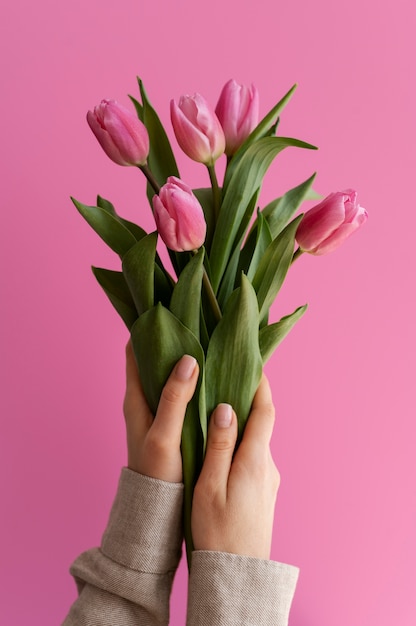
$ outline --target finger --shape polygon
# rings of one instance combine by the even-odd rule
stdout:
[[[269,446],[273,430],[275,419],[275,413],[270,386],[268,380],[264,374],[254,398],[250,415],[246,425],[243,437],[244,446],[262,447]]]
[[[162,391],[156,415],[152,427],[153,436],[159,436],[169,441],[170,445],[179,447],[181,438],[183,423],[187,406],[193,395],[195,390],[198,378],[199,370],[198,364],[195,358],[189,355],[184,355],[176,365],[168,379]]]
[[[225,495],[227,489],[227,485],[237,437],[237,422],[235,414],[232,408],[229,404],[219,404],[213,413],[209,425],[206,454],[200,476],[201,482],[207,482],[217,491],[222,489]]]

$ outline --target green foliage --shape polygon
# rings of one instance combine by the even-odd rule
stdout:
[[[140,316],[131,329],[132,342],[142,384],[149,406],[155,415],[160,396],[166,381],[178,360],[186,353],[197,358],[199,366],[199,376],[197,389],[187,408],[182,436],[182,455],[185,492],[184,497],[184,529],[189,565],[192,551],[191,518],[191,509],[193,489],[201,468],[205,446],[207,418],[205,404],[204,351],[193,333],[187,328],[166,308],[159,304]]]
[[[95,267],[91,267],[95,277],[129,330],[137,319],[138,315],[134,302],[122,272],[114,271]]]
[[[234,249],[236,237],[243,219],[254,192],[260,188],[267,170],[274,159],[281,151],[290,146],[315,150],[314,146],[296,139],[280,137],[265,137],[251,144],[245,151],[234,170],[225,189],[224,185],[224,194],[220,212],[213,239],[210,258],[213,288],[217,291],[227,265],[228,260]]]
[[[182,272],[173,290],[170,306],[171,311],[199,340],[200,332],[200,324],[201,290],[203,274],[203,270],[204,250],[201,248],[197,254],[191,259]]]
[[[260,325],[267,319],[269,309],[277,295],[282,285],[292,261],[293,255],[296,230],[302,216],[299,216],[289,224],[276,239],[270,243],[260,261],[253,279],[253,286],[256,291],[259,309]]]
[[[157,234],[155,231],[138,242],[124,255],[122,265],[124,277],[129,288],[139,315],[151,308],[154,304],[154,283],[155,261],[157,238]]]
[[[148,165],[159,185],[163,185],[169,176],[174,176],[179,177],[179,173],[176,162],[169,140],[162,124],[155,110],[150,103],[142,81],[138,77],[138,81],[142,102],[142,120],[146,127],[149,135],[150,145],[150,150],[148,158]],[[148,185],[148,195],[150,201],[155,192]]]
[[[308,305],[304,305],[297,308],[292,314],[282,317],[278,322],[264,327],[260,330],[259,337],[260,352],[264,363],[269,359],[276,348],[283,340],[295,324],[303,315],[306,311]]]
[[[78,211],[107,245],[122,258],[122,272],[93,267],[94,275],[129,330],[144,392],[152,412],[156,413],[163,387],[177,361],[185,354],[193,355],[199,362],[199,376],[197,390],[187,408],[182,437],[182,451],[185,491],[184,520],[186,544],[189,564],[192,550],[191,509],[193,489],[202,465],[206,442],[208,417],[219,403],[226,402],[232,405],[237,415],[240,439],[261,377],[263,365],[306,310],[306,304],[276,322],[268,324],[269,310],[280,290],[293,261],[296,231],[302,215],[294,216],[304,201],[319,197],[311,188],[316,174],[259,210],[258,199],[264,178],[275,157],[287,147],[315,149],[314,145],[292,138],[275,136],[280,114],[294,93],[296,84],[266,115],[228,162],[222,187],[219,191],[221,202],[217,218],[211,188],[194,189],[195,194],[203,209],[207,225],[206,245],[199,250],[180,253],[168,251],[177,277],[176,282],[172,279],[157,253],[157,232],[148,234],[137,224],[121,217],[109,200],[97,195],[97,206],[89,206],[72,199]],[[146,93],[142,81],[138,78],[141,102],[130,96],[140,119],[146,125],[150,139],[149,168],[158,185],[163,185],[170,175],[180,177],[169,140],[161,122]],[[150,202],[155,192],[148,184],[147,195]]]
[[[106,209],[99,207],[85,205],[72,198],[71,198],[78,211],[95,231],[111,249],[121,256],[122,256],[136,243],[136,239],[127,227],[121,223],[117,216],[110,213]]]
[[[231,404],[235,411],[238,419],[240,438],[249,414],[254,394],[260,381],[262,370],[262,360],[259,347],[259,322],[257,300],[254,290],[248,279],[243,275],[241,282],[241,286],[234,292],[227,305],[224,315],[212,334],[208,347],[206,361],[206,386],[207,410],[209,415],[219,403],[224,402]]]

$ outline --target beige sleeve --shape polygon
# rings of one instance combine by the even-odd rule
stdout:
[[[192,564],[189,584],[187,626],[287,626],[290,609],[299,573],[296,567],[276,562],[223,553],[204,551],[195,551],[192,556]]]
[[[174,574],[181,555],[183,485],[163,482],[136,473],[124,467],[121,474],[118,490],[111,512],[108,525],[103,536],[101,547],[90,550],[80,555],[71,566],[70,570],[76,581],[79,595],[63,624],[67,626],[161,626],[169,623],[169,598]]]

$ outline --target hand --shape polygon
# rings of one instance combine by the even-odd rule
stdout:
[[[198,377],[198,365],[196,360],[188,355],[183,356],[173,370],[163,389],[155,418],[151,413],[143,392],[130,340],[126,347],[126,390],[123,409],[126,423],[128,458],[128,467],[134,471],[155,478],[169,482],[182,482],[182,463],[180,449],[182,428],[187,405],[194,393]]]
[[[209,429],[206,455],[200,476],[195,487],[192,512],[192,532],[195,549],[225,552],[265,559],[270,558],[275,502],[280,481],[280,476],[272,458],[269,445],[274,423],[274,411],[269,384],[264,375],[254,399],[251,412],[239,447],[233,458],[237,434],[237,423],[236,416],[229,405],[218,405],[211,418]]]

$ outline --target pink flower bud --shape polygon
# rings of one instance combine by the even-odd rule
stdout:
[[[238,84],[234,79],[227,82],[223,88],[218,101],[216,109],[216,113],[222,126],[226,140],[226,154],[230,156],[234,154],[258,123],[259,109],[259,98],[257,88],[253,85],[250,87]]]
[[[223,131],[217,116],[202,96],[197,93],[193,96],[183,95],[177,105],[173,99],[171,103],[171,120],[177,140],[182,150],[192,159],[210,166],[225,152],[225,139]]]
[[[149,151],[149,139],[146,127],[133,113],[113,100],[102,100],[100,104],[87,113],[87,120],[90,127],[108,157],[118,164],[125,166],[136,166],[145,165]]]
[[[206,232],[206,223],[202,207],[190,188],[181,180],[171,175],[167,180],[166,184],[162,186],[158,196],[153,197],[154,216],[159,234],[168,248],[175,251],[190,251],[198,248],[204,244]]]
[[[345,240],[367,220],[368,215],[366,210],[358,204],[356,191],[352,190],[332,193],[320,203],[307,212],[300,223],[296,235],[296,239],[302,251],[315,255],[322,255],[331,252],[341,245]]]

